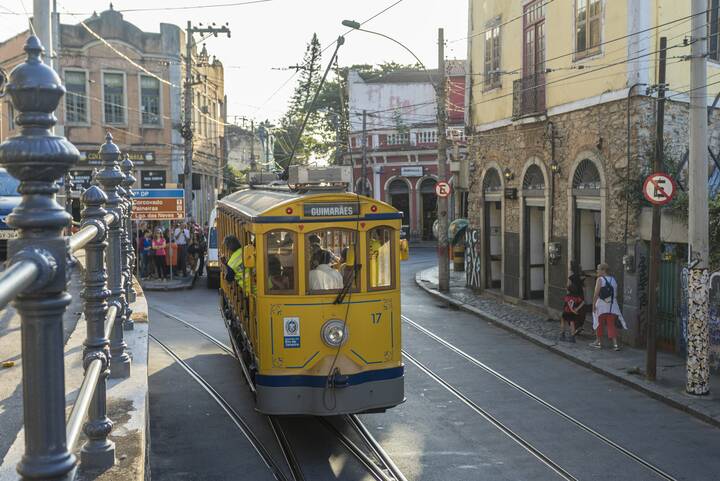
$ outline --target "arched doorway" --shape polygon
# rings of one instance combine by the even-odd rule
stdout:
[[[364,194],[368,197],[373,197],[373,192],[372,183],[367,179],[365,179],[365,189]],[[361,193],[362,191],[362,186],[363,180],[364,179],[360,178],[356,180],[355,185],[355,192],[357,193]]]
[[[386,189],[388,202],[390,204],[395,208],[403,213],[403,227],[407,229],[412,225],[410,217],[410,187],[407,180],[402,178],[396,178],[390,181]]]
[[[420,231],[423,240],[433,240],[433,232],[432,230],[433,224],[437,218],[437,198],[435,192],[435,186],[437,182],[434,178],[429,177],[422,180],[419,185],[420,205]]]
[[[483,180],[484,241],[485,265],[485,288],[500,289],[502,285],[502,264],[503,260],[502,245],[502,183],[498,169],[492,168],[487,171]]]
[[[586,157],[579,162],[573,174],[571,192],[571,216],[572,260],[578,262],[581,270],[593,276],[596,268],[602,260],[602,226],[601,175],[595,162]],[[593,282],[586,282],[586,298],[592,298]]]
[[[521,223],[522,233],[521,256],[523,264],[522,275],[523,297],[527,299],[545,299],[545,260],[546,244],[545,237],[546,217],[545,177],[541,168],[537,163],[529,165],[523,177],[522,188],[522,216]]]

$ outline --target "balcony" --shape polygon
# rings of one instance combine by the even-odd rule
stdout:
[[[518,79],[513,82],[513,110],[512,115],[514,119],[537,115],[544,113],[546,109],[545,88],[545,75],[532,75]]]

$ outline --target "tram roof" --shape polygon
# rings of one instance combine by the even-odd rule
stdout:
[[[227,196],[220,201],[221,204],[226,204],[235,209],[252,218],[259,216],[281,203],[301,197],[301,194],[283,190],[246,189],[234,193]]]

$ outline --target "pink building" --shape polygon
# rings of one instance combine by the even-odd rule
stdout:
[[[362,185],[362,152],[363,110],[366,117],[367,149],[366,190],[372,197],[389,203],[406,214],[403,223],[413,239],[432,240],[432,225],[436,218],[436,198],[434,188],[437,181],[437,141],[436,94],[433,86],[438,76],[437,71],[411,70],[393,72],[379,78],[365,78],[358,71],[350,71],[348,81],[350,121],[350,157],[354,168],[355,188],[359,192]],[[465,93],[465,61],[449,61],[447,65],[448,73],[448,121],[449,161],[455,161],[465,153],[464,105]],[[458,201],[461,211],[463,203]]]

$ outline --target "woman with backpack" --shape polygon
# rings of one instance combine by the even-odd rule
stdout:
[[[617,295],[618,287],[616,279],[609,272],[609,266],[604,263],[597,265],[597,279],[594,292],[593,301],[593,327],[596,331],[596,341],[590,344],[591,347],[598,349],[602,348],[602,341],[603,331],[606,330],[608,338],[612,340],[614,350],[619,351],[620,349],[617,339],[617,328],[628,329],[619,307],[617,300]]]

